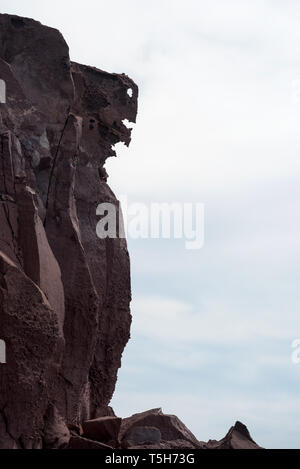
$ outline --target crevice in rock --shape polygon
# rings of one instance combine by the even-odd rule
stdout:
[[[9,229],[11,233],[11,238],[15,255],[17,260],[18,260],[20,267],[22,264],[22,262],[19,255],[18,250],[18,240],[15,234],[12,223],[10,217],[10,209],[8,205],[7,207],[7,202],[3,202],[3,207],[6,219]],[[9,194],[8,185],[6,179],[6,170],[4,160],[5,157],[4,152],[4,143],[2,137],[1,139],[1,151],[2,159],[1,157],[2,163],[2,175],[4,188],[6,193],[7,197],[11,198],[11,195]],[[14,178],[14,174],[13,172],[13,176]],[[11,149],[8,150],[11,151]]]
[[[46,201],[45,206],[46,210],[48,209],[50,192],[55,169],[56,167],[57,161],[59,154],[61,144],[68,122],[70,115],[70,108],[69,108],[67,117],[64,124],[56,150],[52,163],[50,172],[48,185]],[[45,227],[46,225],[46,218],[45,216],[44,225]]]
[[[10,435],[9,428],[8,420],[5,413],[6,404],[0,411],[0,413],[3,419],[5,425],[5,429],[8,436],[14,441],[15,441],[15,439],[13,435],[11,433]]]

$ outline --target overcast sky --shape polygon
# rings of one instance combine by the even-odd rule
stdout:
[[[149,408],[162,406],[165,412],[177,414],[200,440],[222,438],[236,419],[244,422],[259,444],[269,447],[299,448],[300,420],[300,366],[291,362],[291,342],[300,336],[299,306],[300,245],[299,241],[300,159],[300,84],[300,4],[295,0],[176,0],[78,1],[1,0],[1,11],[32,17],[61,30],[69,45],[72,60],[115,72],[126,72],[140,87],[139,115],[130,150],[119,148],[119,158],[108,161],[109,182],[118,197],[125,194],[134,202],[203,202],[206,208],[205,245],[200,251],[186,251],[181,241],[155,240],[129,240],[133,280],[133,322],[132,339],[125,353],[113,405],[121,417]]]

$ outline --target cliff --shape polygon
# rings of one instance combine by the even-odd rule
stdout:
[[[119,204],[106,182],[104,165],[107,158],[116,155],[112,146],[121,141],[129,145],[131,132],[123,123],[124,119],[136,121],[138,88],[126,75],[112,74],[90,67],[70,62],[68,47],[59,31],[42,25],[36,21],[8,15],[0,15],[0,78],[6,83],[6,103],[0,104],[0,338],[6,342],[7,363],[0,368],[0,446],[36,448],[53,443],[44,438],[48,426],[58,426],[64,437],[66,430],[61,422],[76,426],[84,419],[97,416],[99,411],[108,404],[113,394],[122,353],[130,335],[130,268],[125,239],[98,239],[96,232],[96,207],[103,202],[111,202],[119,209]]]

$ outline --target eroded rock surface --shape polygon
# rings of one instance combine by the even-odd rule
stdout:
[[[32,20],[9,15],[0,15],[0,79],[6,83],[6,103],[0,104],[0,338],[6,342],[8,363],[0,365],[0,448],[57,448],[66,446],[70,437],[68,428],[78,428],[83,421],[103,414],[113,394],[123,350],[129,338],[131,319],[129,304],[131,299],[129,258],[125,239],[99,239],[96,234],[96,207],[103,202],[111,202],[119,209],[119,203],[107,184],[104,165],[107,158],[116,155],[113,146],[119,142],[130,143],[130,130],[122,123],[125,119],[136,122],[138,89],[134,82],[125,75],[110,74],[98,69],[71,62],[67,45],[59,31]]]

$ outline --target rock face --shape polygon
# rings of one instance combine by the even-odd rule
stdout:
[[[70,62],[68,48],[60,32],[32,20],[9,15],[0,15],[0,79],[6,83],[6,103],[0,104],[0,339],[6,342],[7,363],[0,366],[0,448],[58,448],[66,445],[70,437],[68,428],[78,427],[82,421],[103,415],[113,393],[123,350],[129,338],[131,319],[129,304],[131,299],[129,258],[125,239],[98,239],[95,228],[99,220],[95,209],[101,202],[111,202],[119,213],[119,203],[106,182],[105,162],[108,157],[115,156],[114,145],[119,142],[130,143],[130,130],[123,123],[124,119],[136,122],[138,88],[126,75],[112,74],[90,67]]]

